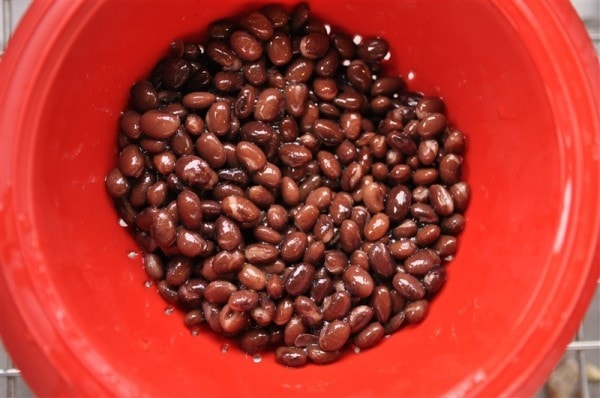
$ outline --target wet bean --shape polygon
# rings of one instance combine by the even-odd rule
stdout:
[[[237,30],[231,34],[229,41],[231,47],[239,57],[246,61],[254,61],[260,58],[262,54],[262,47],[260,42],[254,35],[242,30]]]
[[[373,322],[360,331],[353,339],[353,344],[358,348],[362,349],[369,348],[375,345],[382,340],[385,334],[384,327],[378,322]]]
[[[192,262],[190,258],[179,256],[172,259],[167,265],[165,277],[165,281],[171,286],[179,286],[183,284],[191,277],[193,269]]]
[[[242,242],[242,235],[241,231],[239,227],[234,221],[229,218],[221,216],[215,221],[215,229],[216,241],[219,246],[222,250],[226,250],[230,251],[234,250],[239,247]]]
[[[296,296],[300,295],[308,291],[313,281],[315,273],[315,268],[311,264],[305,263],[300,263],[291,269],[292,271],[285,282],[284,286],[286,291],[291,295]]]
[[[447,274],[445,268],[442,266],[436,266],[428,271],[423,278],[423,284],[426,290],[431,294],[437,292],[442,286],[446,282]]]
[[[282,66],[287,64],[291,61],[292,57],[292,45],[291,38],[286,33],[280,32],[276,32],[273,36],[269,41],[266,48],[268,58],[274,65],[278,66]]]
[[[433,249],[438,253],[440,257],[445,258],[443,257],[452,256],[456,252],[457,248],[457,238],[453,236],[449,235],[440,235],[438,239],[433,246]]]
[[[422,283],[415,277],[409,274],[403,272],[399,272],[394,275],[393,280],[393,286],[401,295],[407,299],[412,300],[417,300],[422,299],[425,295],[425,289]]]
[[[240,69],[242,65],[242,61],[232,49],[227,42],[219,40],[210,40],[206,45],[206,53],[211,60],[221,66],[225,70],[231,71],[235,71]]]
[[[275,354],[275,360],[279,363],[285,366],[292,367],[300,367],[305,365],[308,361],[308,357],[306,352],[300,348],[289,346],[281,346],[276,349]]]
[[[389,217],[384,213],[378,213],[373,215],[364,228],[364,235],[367,240],[372,241],[376,241],[382,238],[388,232],[390,223]]]
[[[462,182],[458,182],[449,188],[449,192],[452,198],[454,205],[455,210],[458,212],[464,212],[468,203],[470,195],[470,191],[469,187],[466,183]]]
[[[458,183],[461,175],[461,170],[462,158],[456,155],[451,153],[443,156],[439,163],[439,176],[441,180],[444,184],[452,185]]]
[[[244,264],[244,255],[240,250],[232,251],[226,251],[224,250],[219,252],[214,256],[212,264],[212,268],[215,273],[220,274],[227,274],[233,272],[237,272],[241,270]]]
[[[404,266],[407,272],[413,275],[421,276],[426,274],[428,272],[433,268],[440,265],[441,261],[439,255],[434,251],[430,249],[425,249],[417,252],[412,255],[404,261]]]
[[[382,324],[386,324],[391,316],[392,307],[390,293],[388,288],[384,286],[377,286],[374,290],[371,299],[371,307],[373,308],[376,320]]]
[[[407,304],[405,311],[405,318],[407,322],[412,323],[419,323],[424,319],[427,314],[429,307],[429,302],[426,300],[418,300]]]
[[[255,106],[254,115],[255,119],[259,121],[273,121],[280,116],[283,107],[284,101],[283,95],[279,89],[273,88],[267,88],[258,94]]]
[[[387,245],[381,242],[375,244],[368,250],[368,259],[371,270],[372,269],[378,274],[384,277],[389,278],[394,274],[395,270],[395,263],[394,258],[392,254],[391,248]]]
[[[214,133],[220,137],[230,132],[231,126],[231,109],[230,104],[224,101],[215,101],[209,108],[206,114],[205,121],[207,130]]]
[[[347,323],[340,320],[334,320],[322,328],[319,338],[319,347],[324,351],[330,352],[340,350],[346,343],[350,336],[350,328]]]
[[[323,303],[322,315],[324,321],[330,322],[337,319],[341,320],[348,314],[350,310],[352,305],[352,301],[351,296],[349,292],[342,291],[340,292],[336,292],[324,298]]]
[[[238,290],[234,284],[228,281],[222,280],[217,280],[209,283],[206,287],[204,291],[204,296],[206,300],[210,303],[217,304],[222,304],[227,303],[232,293]]]
[[[245,258],[247,262],[257,265],[261,265],[268,264],[274,262],[278,258],[279,254],[279,250],[274,246],[270,244],[260,242],[262,243],[256,243],[246,246],[244,253]]]
[[[294,217],[294,225],[301,231],[305,232],[309,232],[313,227],[320,213],[318,208],[312,204],[307,204],[298,209]]]
[[[240,338],[240,348],[245,352],[251,355],[256,354],[263,351],[268,347],[269,341],[269,336],[267,332],[263,330],[259,329],[250,329],[243,334]]]
[[[138,146],[134,145],[127,145],[121,152],[119,156],[119,169],[123,176],[132,177],[136,178],[141,176],[144,171],[144,157]]]
[[[238,278],[241,283],[249,289],[252,289],[258,291],[262,290],[266,287],[267,279],[266,275],[261,269],[250,264],[246,263],[238,273]]]
[[[299,316],[303,324],[308,328],[312,329],[317,327],[321,325],[322,321],[322,315],[320,309],[312,299],[306,296],[302,295],[297,297],[294,301],[294,309],[295,313]]]
[[[260,221],[260,210],[251,201],[244,197],[235,195],[231,195],[223,199],[221,206],[221,211],[227,216],[241,223],[254,223]]]
[[[356,53],[358,57],[366,61],[378,61],[382,59],[387,54],[388,50],[388,44],[384,39],[380,38],[370,38],[362,41],[357,47]]]
[[[344,272],[342,276],[347,288],[352,295],[357,297],[364,298],[370,296],[375,286],[373,279],[367,271],[357,266],[349,266]]]
[[[182,101],[183,105],[188,108],[195,109],[204,109],[210,107],[216,100],[216,94],[209,92],[191,92],[182,97]]]
[[[274,32],[274,28],[273,24],[263,13],[259,12],[253,12],[241,19],[240,25],[257,38],[262,41],[268,40],[272,37]]]

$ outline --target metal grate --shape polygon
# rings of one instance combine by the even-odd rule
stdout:
[[[577,385],[572,392],[582,398],[587,398],[600,396],[600,383],[592,383],[585,370],[591,367],[600,368],[600,284],[596,291],[594,298],[586,316],[573,340],[567,347],[565,359],[573,353],[578,366]],[[21,371],[15,367],[0,343],[0,397],[14,398],[19,397],[25,398],[34,397],[21,377]],[[32,0],[2,0],[1,15],[0,21],[2,21],[0,47],[0,55],[2,54],[10,38],[12,32]],[[600,4],[595,0],[572,0],[573,4],[577,10],[585,24],[598,52],[600,53]],[[535,396],[541,398],[551,395],[546,390],[542,390]]]

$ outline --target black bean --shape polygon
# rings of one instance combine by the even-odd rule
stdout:
[[[443,114],[439,113],[431,113],[420,120],[418,126],[417,130],[419,135],[424,139],[429,139],[433,138],[439,134],[447,127],[447,123],[446,118]]]
[[[407,272],[413,275],[421,276],[426,274],[433,268],[440,265],[441,261],[439,255],[434,251],[430,249],[425,249],[417,252],[412,255],[404,261],[404,266]]]
[[[177,57],[166,58],[161,64],[162,70],[162,82],[168,89],[176,89],[184,85],[190,76],[191,72],[190,64],[184,59]]]
[[[311,361],[317,364],[322,365],[331,363],[337,361],[342,355],[341,351],[325,351],[319,348],[318,345],[309,345],[306,350],[307,354]]]
[[[232,251],[226,251],[224,250],[219,252],[214,256],[212,264],[212,268],[215,273],[220,274],[225,274],[233,272],[237,272],[241,270],[244,264],[244,255],[240,250]]]
[[[260,269],[250,264],[246,263],[238,274],[238,277],[241,283],[248,288],[258,291],[263,290],[266,286],[267,278],[264,272]]]
[[[370,90],[373,82],[371,69],[369,67],[366,63],[360,60],[353,60],[347,68],[346,75],[350,83],[361,92],[366,92]]]
[[[287,346],[281,346],[276,349],[275,356],[275,360],[279,363],[285,366],[292,367],[299,367],[303,366],[307,363],[308,357],[306,352],[300,348]]]
[[[286,165],[292,167],[297,167],[305,165],[312,160],[312,153],[305,146],[301,144],[291,143],[287,143],[281,145],[279,149],[279,156],[282,162]]]
[[[268,58],[274,65],[278,66],[282,66],[290,62],[292,58],[292,45],[291,38],[286,33],[280,32],[276,32],[273,36],[269,41],[266,49]]]
[[[389,217],[384,213],[380,212],[372,216],[364,228],[364,236],[367,240],[372,241],[376,241],[384,237],[387,233],[389,229],[390,223]]]
[[[308,328],[312,329],[316,328],[320,326],[322,322],[322,316],[320,308],[317,305],[312,299],[304,295],[300,295],[294,299],[294,309],[295,313],[299,316],[303,324]]]
[[[300,117],[304,115],[306,111],[308,103],[308,97],[309,93],[308,88],[305,84],[301,83],[294,84],[290,84],[285,87],[284,95],[285,109],[290,115],[296,117]]]
[[[455,210],[459,212],[463,212],[466,208],[470,195],[470,191],[469,187],[466,183],[462,182],[458,182],[449,188],[449,192],[452,198],[454,205]]]
[[[154,86],[148,81],[140,81],[135,83],[132,87],[130,91],[130,95],[134,106],[138,111],[143,112],[149,110],[158,108],[159,104],[158,93]]]
[[[264,41],[268,40],[272,37],[274,32],[274,28],[273,24],[263,13],[259,12],[252,12],[245,17],[241,19],[240,25],[260,40]]]
[[[319,338],[319,347],[324,351],[330,352],[340,350],[346,343],[350,336],[350,328],[347,323],[340,320],[334,320],[322,328]]]
[[[258,353],[265,350],[269,343],[269,336],[267,332],[263,330],[257,329],[252,329],[247,331],[241,336],[240,341],[240,348],[245,352],[251,355]]]
[[[378,61],[384,58],[388,51],[388,46],[387,42],[383,39],[379,38],[372,38],[364,40],[358,45],[357,50],[357,55],[362,59],[366,61]]]
[[[238,70],[242,67],[242,62],[240,58],[236,55],[232,48],[226,42],[217,40],[212,40],[207,43],[206,48],[206,52],[209,58],[213,61],[221,66],[225,70]]]
[[[374,290],[371,299],[371,305],[374,311],[375,317],[379,323],[383,324],[387,323],[391,315],[392,310],[392,306],[390,293],[388,288],[384,286],[377,286]]]
[[[381,95],[388,96],[388,97],[398,93],[404,89],[405,83],[402,78],[395,76],[384,76],[379,78],[374,81],[371,87],[371,94],[373,97]]]
[[[357,347],[362,349],[371,347],[378,343],[384,337],[385,333],[384,327],[378,322],[373,322],[360,331],[353,339],[353,344]]]
[[[106,178],[106,187],[108,192],[113,198],[117,198],[122,197],[129,193],[130,185],[128,181],[117,167],[110,172]]]
[[[186,94],[182,99],[182,104],[188,108],[195,109],[204,109],[210,107],[216,100],[216,95],[210,92],[193,92]]]
[[[368,257],[370,266],[376,273],[384,277],[390,277],[394,274],[395,268],[395,262],[391,252],[389,246],[381,242],[374,244],[370,249],[368,253]]]
[[[289,82],[294,83],[304,83],[308,82],[312,75],[315,66],[313,61],[310,59],[300,57],[289,63],[285,73],[285,77]]]
[[[419,300],[425,296],[425,289],[421,282],[415,277],[409,274],[403,272],[399,272],[394,275],[393,282],[394,288],[404,297],[410,300]]]
[[[227,216],[241,223],[251,223],[258,222],[260,218],[260,210],[249,200],[242,196],[232,195],[223,199],[221,206],[222,212]]]
[[[261,121],[274,121],[280,114],[283,107],[283,95],[279,89],[271,88],[267,88],[260,93],[257,97],[254,113],[255,119]]]
[[[362,298],[370,296],[375,286],[373,279],[367,271],[357,266],[349,266],[344,272],[342,276],[347,288],[351,294],[357,297]]]
[[[151,279],[159,280],[163,278],[165,274],[165,272],[161,258],[157,254],[147,253],[144,256],[144,265],[146,273]]]
[[[442,232],[447,234],[456,236],[464,229],[465,223],[465,217],[458,213],[456,213],[442,220],[441,225]]]
[[[318,119],[314,121],[312,129],[313,133],[324,145],[329,146],[335,146],[342,142],[344,138],[343,132],[338,124],[331,120],[325,119]]]
[[[298,296],[306,292],[310,287],[313,281],[315,272],[315,268],[310,264],[304,263],[300,263],[292,269],[292,271],[285,282],[285,288],[288,293],[294,296]]]
[[[218,136],[222,136],[230,132],[231,126],[231,109],[229,103],[222,101],[216,101],[211,105],[206,114],[205,121],[207,130],[214,133]]]
[[[427,314],[429,308],[429,304],[427,300],[418,300],[407,304],[405,311],[406,321],[410,323],[417,323],[422,321]]]
[[[445,268],[442,266],[438,266],[431,269],[427,272],[423,278],[423,284],[429,293],[434,293],[438,291],[442,286],[446,280],[447,276]]]
[[[144,171],[144,159],[143,155],[138,146],[134,145],[127,145],[121,152],[119,156],[119,169],[123,176],[132,177],[140,177]]]
[[[167,268],[165,277],[165,281],[171,286],[179,286],[186,282],[185,281],[189,279],[192,273],[192,262],[190,258],[186,257],[179,256],[174,258],[167,264]]]
[[[237,30],[230,35],[229,42],[232,49],[236,52],[238,56],[244,60],[249,61],[254,61],[260,58],[262,54],[262,47],[260,41],[253,35],[245,31],[241,30]]]

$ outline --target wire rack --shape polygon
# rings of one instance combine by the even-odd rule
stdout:
[[[576,384],[572,390],[572,395],[583,398],[600,397],[600,383],[592,381],[586,369],[591,368],[600,369],[600,281],[594,297],[587,314],[572,341],[566,348],[565,357],[577,363]],[[0,343],[0,397],[15,398],[20,397],[24,398],[33,397],[22,377],[21,371],[15,367],[2,345]],[[1,0],[2,4],[0,49],[1,56],[11,36],[21,17],[32,0]],[[597,0],[571,0],[585,24],[598,52],[600,53],[600,5]],[[542,389],[536,394],[536,398],[544,398],[553,395]]]

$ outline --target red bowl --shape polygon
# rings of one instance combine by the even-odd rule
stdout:
[[[138,249],[126,230],[118,226],[118,218],[104,188],[104,177],[114,164],[119,113],[125,106],[130,84],[146,76],[174,37],[198,38],[209,20],[238,13],[263,1],[209,1],[77,0],[34,2],[0,63],[1,201],[0,302],[2,339],[30,386],[38,395],[204,396],[509,396],[534,394],[557,361],[584,313],[599,275],[600,173],[599,66],[584,28],[567,1],[390,1],[364,0],[313,2],[311,6],[317,16],[354,33],[385,36],[391,44],[393,70],[409,79],[409,88],[444,97],[451,122],[469,136],[465,175],[473,191],[457,258],[448,267],[449,280],[422,324],[404,329],[371,350],[350,354],[334,365],[291,369],[276,365],[268,355],[260,364],[233,348],[222,354],[224,340],[206,332],[193,338],[182,324],[181,314],[164,315],[165,304],[153,289],[145,288],[140,256],[130,259],[127,254]]]

